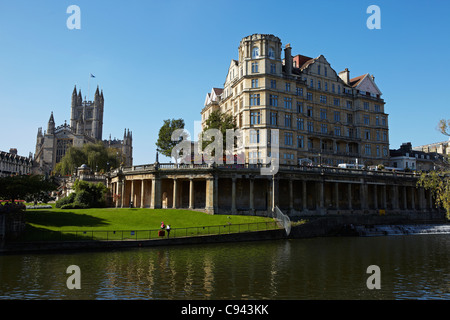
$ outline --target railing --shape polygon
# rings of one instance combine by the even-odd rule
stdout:
[[[241,224],[226,224],[210,226],[205,226],[181,228],[171,228],[169,235],[165,228],[163,237],[159,234],[162,229],[140,230],[96,230],[74,231],[45,231],[41,230],[30,236],[35,241],[125,241],[135,241],[154,240],[168,238],[178,238],[199,236],[228,234],[259,231],[272,230],[281,229],[276,220],[272,221]],[[30,240],[25,237],[16,241],[18,242],[25,242]]]

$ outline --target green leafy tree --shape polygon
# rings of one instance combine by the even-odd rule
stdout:
[[[106,172],[113,168],[119,167],[122,156],[121,152],[117,149],[113,148],[108,148],[101,142],[93,144],[85,144],[81,147],[70,147],[59,163],[55,167],[56,172],[62,175],[68,175],[73,173],[79,167],[83,164],[86,164],[93,170],[101,172]]]
[[[57,186],[55,182],[51,179],[47,179],[41,175],[18,175],[5,177],[0,178],[0,198],[5,200],[9,200],[13,201],[21,199],[21,200],[28,199],[38,199],[44,193],[48,193],[54,190],[56,190]]]
[[[204,132],[210,129],[217,129],[221,132],[223,139],[223,150],[226,151],[226,132],[229,128],[235,130],[237,127],[233,117],[231,114],[221,113],[221,111],[219,110],[211,112],[208,118],[205,122],[205,126],[202,134],[204,138]],[[214,142],[214,137],[210,140],[202,139],[202,148],[203,150],[210,144]]]
[[[443,207],[446,211],[447,219],[450,219],[450,168],[448,158],[446,155],[443,162],[435,166],[437,168],[429,172],[422,173],[417,184],[431,191],[436,202],[436,205]],[[445,120],[440,120],[437,128],[441,133],[445,135],[450,136],[450,120]]]
[[[172,134],[175,130],[180,129],[184,129],[185,124],[183,119],[166,119],[163,124],[159,131],[158,138],[156,143],[157,151],[166,156],[171,158],[172,153],[172,149],[177,145],[178,141],[172,141]]]

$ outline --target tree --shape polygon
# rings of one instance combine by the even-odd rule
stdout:
[[[172,134],[175,130],[180,129],[184,129],[185,124],[183,119],[170,119],[164,120],[164,123],[160,129],[158,135],[158,139],[156,143],[157,151],[164,155],[168,157],[172,157],[172,149],[176,146],[179,141],[172,141]]]
[[[5,177],[0,178],[0,198],[14,202],[15,200],[29,198],[36,199],[41,196],[41,193],[47,193],[51,191],[56,190],[57,186],[52,179],[47,179],[41,175],[18,175]]]
[[[102,142],[85,144],[81,147],[70,147],[64,156],[55,168],[56,172],[62,175],[67,175],[71,174],[79,167],[83,164],[87,164],[93,170],[106,172],[113,168],[117,168],[120,164],[121,156],[117,157],[117,152],[121,152],[114,148],[108,148]]]
[[[437,168],[429,172],[422,173],[418,181],[417,185],[431,191],[434,197],[437,206],[443,207],[446,211],[447,219],[450,219],[450,168],[448,158],[446,155],[444,161],[441,165],[435,167]],[[441,119],[438,124],[438,131],[445,135],[450,136],[450,120]]]
[[[221,113],[220,109],[219,110],[212,111],[208,118],[205,122],[205,127],[202,133],[203,137],[205,132],[210,129],[217,129],[221,132],[223,139],[223,150],[226,150],[226,132],[229,128],[235,130],[237,127],[233,117],[231,114]],[[210,140],[202,139],[202,149],[204,150],[210,143],[214,142],[214,137]]]

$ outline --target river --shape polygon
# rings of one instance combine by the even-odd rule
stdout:
[[[450,234],[440,235],[413,235],[401,236],[320,238],[217,244],[143,248],[101,252],[44,253],[8,255],[0,256],[0,299],[88,300],[131,299],[187,299],[191,300],[208,299],[268,299],[272,300],[287,299],[366,299],[450,299]],[[80,289],[68,289],[67,280],[72,274],[66,272],[70,265],[78,265]],[[371,275],[366,268],[372,265],[378,266],[380,289],[369,289],[366,282]]]

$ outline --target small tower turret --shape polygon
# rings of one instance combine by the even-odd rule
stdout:
[[[50,134],[54,134],[55,128],[55,123],[53,115],[53,112],[51,112],[51,115],[49,120],[48,123],[47,133]]]

